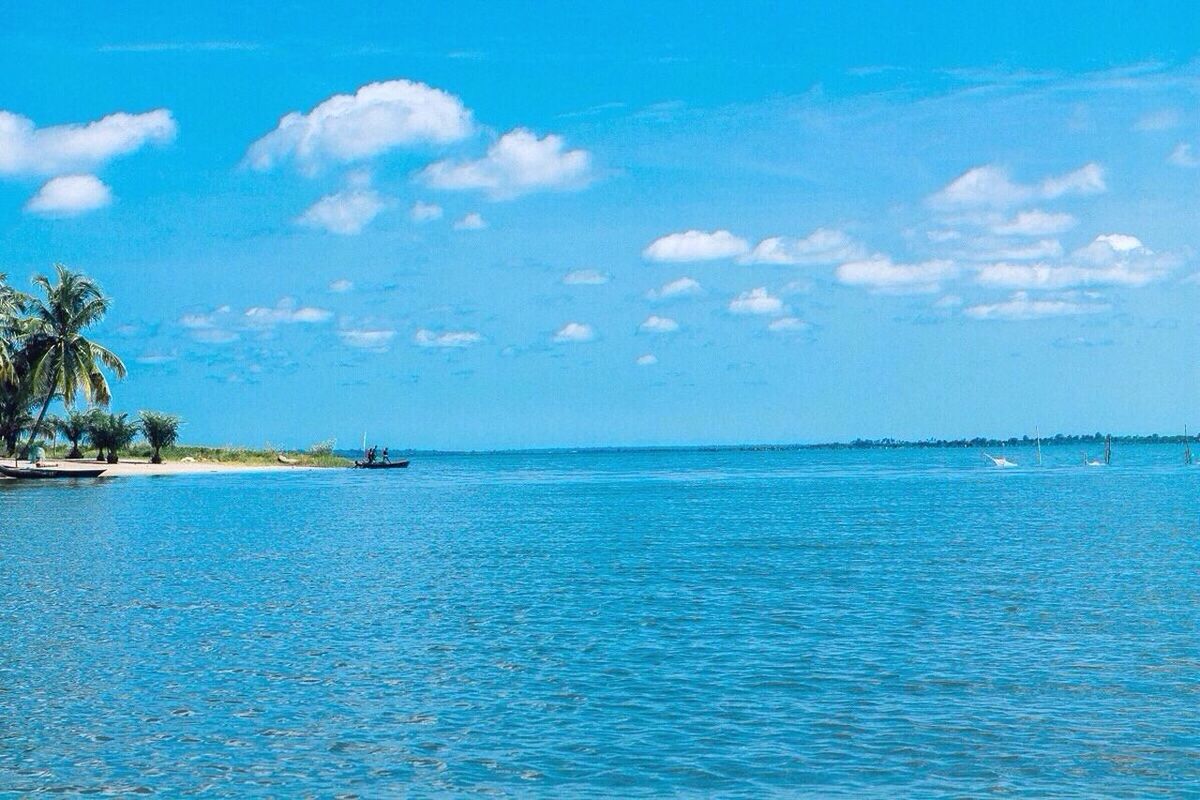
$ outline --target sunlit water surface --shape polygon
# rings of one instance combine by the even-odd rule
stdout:
[[[1113,467],[1084,468],[1078,453],[1048,448],[1042,469],[1027,451],[1008,452],[1021,467],[995,470],[975,451],[652,452],[418,457],[406,473],[336,471],[105,480],[66,485],[0,484],[0,794],[75,793],[266,796],[533,795],[552,797],[653,795],[1006,797],[1187,795],[1200,789],[1200,467],[1184,467],[1177,447],[1118,448]]]

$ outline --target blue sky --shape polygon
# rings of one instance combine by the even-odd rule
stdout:
[[[125,356],[131,376],[114,390],[117,409],[161,408],[184,415],[188,440],[300,446],[325,438],[441,448],[811,441],[1067,431],[1171,431],[1200,425],[1194,404],[1200,142],[1199,13],[1176,4],[1006,4],[925,3],[882,10],[865,5],[613,3],[542,8],[493,2],[386,9],[295,3],[267,10],[141,3],[11,10],[0,38],[0,266],[18,283],[60,261],[98,277],[116,301],[99,336]]]

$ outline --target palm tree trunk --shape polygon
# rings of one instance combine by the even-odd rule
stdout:
[[[54,395],[54,389],[52,387],[43,403],[39,414],[30,432],[30,436],[25,448],[25,454],[28,458],[29,451],[33,444],[47,412]]]

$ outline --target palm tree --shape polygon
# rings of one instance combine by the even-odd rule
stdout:
[[[44,276],[36,276],[33,283],[45,293],[45,299],[34,299],[29,304],[34,329],[27,336],[27,345],[33,354],[30,364],[33,389],[44,397],[34,428],[40,428],[52,400],[57,394],[69,410],[80,392],[91,403],[106,405],[112,397],[101,366],[107,367],[120,379],[127,374],[123,362],[108,349],[84,337],[84,331],[101,320],[110,305],[96,282],[57,263],[57,283],[53,284]],[[35,434],[31,432],[29,442],[31,446]]]
[[[103,443],[105,438],[104,427],[108,415],[98,409],[93,409],[93,413],[88,417],[86,435],[91,445],[97,449],[96,462],[105,462],[105,448]]]
[[[107,461],[110,465],[118,463],[118,452],[128,447],[140,430],[138,424],[127,420],[128,414],[99,414],[90,431],[90,437],[94,445],[108,452]]]
[[[172,446],[177,440],[181,421],[178,416],[152,411],[141,411],[140,415],[141,429],[148,442],[154,451],[150,463],[162,464],[161,449]]]
[[[80,447],[80,442],[88,433],[90,429],[90,423],[97,413],[97,409],[90,409],[85,412],[71,411],[64,417],[55,419],[55,426],[60,434],[71,443],[72,447],[66,458],[71,459],[79,459],[83,457]]]
[[[7,276],[0,272],[0,380],[7,381],[12,380],[15,376],[13,361],[19,337],[20,315],[24,308],[28,298],[11,287],[7,282]]]

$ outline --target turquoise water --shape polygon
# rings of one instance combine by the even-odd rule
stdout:
[[[153,792],[166,796],[616,796],[1006,797],[1196,795],[1200,772],[1200,467],[1183,467],[1177,447],[1125,447],[1110,468],[1075,467],[1079,453],[1046,451],[1047,468],[991,469],[975,451],[654,452],[421,457],[401,475],[345,471],[123,479],[66,486],[0,484],[0,654],[0,794]]]

